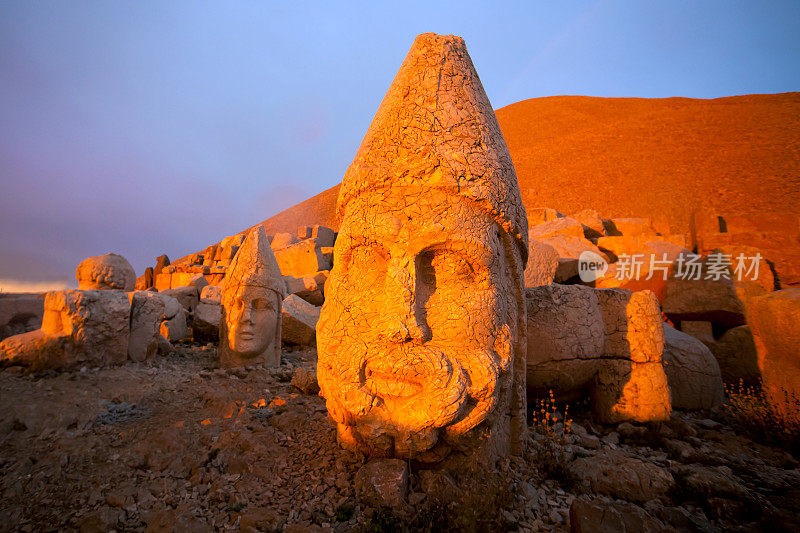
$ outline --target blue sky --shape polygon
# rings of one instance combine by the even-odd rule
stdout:
[[[174,259],[237,232],[337,183],[350,162],[372,117],[417,33],[429,31],[462,35],[495,109],[527,98],[561,95],[712,98],[740,94],[800,91],[800,2],[673,1],[457,2],[404,2],[389,8],[382,2],[153,1],[0,1],[0,288],[9,291],[19,282],[74,283],[74,269],[84,257],[112,251],[127,256],[139,273],[164,251]]]

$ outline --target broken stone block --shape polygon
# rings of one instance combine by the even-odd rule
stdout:
[[[12,336],[0,342],[0,367],[11,366],[23,366],[32,371],[39,371],[47,369],[53,369],[58,370],[74,366],[74,352],[73,339],[67,335],[57,336],[47,335],[40,328],[32,331]]]
[[[274,250],[287,247],[298,242],[297,237],[289,233],[279,233],[273,236],[270,246]]]
[[[284,299],[282,309],[282,341],[288,343],[298,345],[312,345],[315,341],[316,332],[315,331],[316,325],[320,315],[320,308],[309,303],[297,296],[293,294]]]
[[[325,265],[329,265],[329,268],[332,268],[333,262],[334,247],[321,247],[319,249],[323,259]]]
[[[674,261],[683,254],[691,253],[683,247],[667,241],[655,240],[661,238],[652,236],[612,236],[597,239],[598,248],[608,255],[612,261],[620,261],[609,265],[609,270],[604,277],[598,280],[595,285],[598,288],[621,288],[633,290],[652,290],[659,300],[664,301],[667,281],[674,271]]]
[[[211,303],[221,303],[221,299],[222,291],[220,285],[209,285],[204,287],[200,293],[200,302]]]
[[[607,256],[595,245],[590,241],[582,236],[560,235],[557,234],[540,241],[553,247],[559,255],[559,258],[579,259],[582,253],[586,251],[590,251],[602,257],[607,259]]]
[[[618,236],[622,235],[626,236],[645,235],[655,236],[656,234],[651,221],[649,218],[617,218],[615,219],[605,219],[603,222],[606,234],[610,236]]]
[[[771,292],[776,289],[774,276],[763,250],[752,246],[748,246],[731,244],[722,246],[714,249],[711,253],[720,253],[730,257],[732,274],[732,279],[736,281],[753,282],[763,287],[766,292]],[[741,267],[738,272],[736,270],[740,265]]]
[[[588,239],[596,239],[605,235],[605,229],[602,220],[596,210],[586,209],[574,215],[571,217],[583,226],[584,236]]]
[[[691,245],[695,250],[700,251],[701,246],[699,241],[702,236],[709,234],[717,234],[727,230],[727,227],[721,226],[722,218],[709,209],[700,209],[693,211],[690,220],[690,225]]]
[[[182,308],[173,318],[163,320],[161,323],[159,333],[170,342],[176,342],[184,339],[187,337],[189,332],[185,314],[185,312]]]
[[[326,259],[321,251],[312,240],[307,240],[280,248],[272,247],[282,275],[290,275],[296,277],[301,277],[309,275],[314,275],[318,271],[330,269],[330,262]]]
[[[77,266],[76,275],[81,290],[103,290],[116,289],[126,291],[135,290],[136,276],[133,268],[127,260],[119,254],[109,253],[103,255],[86,258]]]
[[[121,365],[127,360],[130,331],[130,302],[126,293],[114,291],[91,291],[71,290],[50,292],[45,299],[45,310],[42,329],[46,334],[54,336],[70,335],[74,341],[76,364],[103,366]]]
[[[311,372],[302,367],[298,367],[295,371],[292,377],[291,384],[305,394],[315,395],[319,392],[319,388],[316,376],[316,372]]]
[[[135,362],[141,362],[157,353],[158,345],[158,339],[161,321],[164,313],[164,300],[157,293],[144,291],[128,292],[131,307],[130,316],[130,338],[128,348],[128,358]]]
[[[373,459],[362,466],[355,475],[355,487],[357,498],[366,505],[377,507],[385,506],[391,508],[397,508],[403,506],[407,494],[409,481],[408,468],[407,462],[399,459]]]
[[[83,366],[110,366],[124,364],[127,359],[130,334],[130,303],[125,292],[114,290],[70,290],[49,292],[45,297],[42,329],[8,338],[0,344],[0,359],[6,364],[27,366],[33,370],[54,369],[65,369]]]
[[[588,393],[593,378],[604,354],[605,344],[605,329],[595,290],[581,285],[553,285],[526,289],[527,323],[527,386],[529,397],[546,397],[550,389],[560,399],[571,399],[583,392]]]
[[[730,384],[738,384],[740,381],[747,385],[756,385],[761,378],[761,372],[759,368],[758,355],[752,332],[750,326],[744,325],[727,330],[718,340],[707,343],[719,365],[723,381]]]
[[[8,337],[35,330],[41,327],[44,311],[44,304],[45,294],[21,293],[0,293],[0,341]]]
[[[203,258],[203,266],[213,266],[214,264],[216,253],[217,255],[218,245],[210,245],[204,249],[202,254]]]
[[[531,239],[529,245],[529,255],[526,267],[524,273],[524,285],[526,288],[550,285],[554,281],[559,265],[559,258],[557,253],[554,248],[544,243]],[[577,274],[577,261],[575,271],[569,275],[566,279]]]
[[[573,219],[568,217],[561,217],[529,227],[529,237],[534,240],[543,241],[550,237],[557,235],[571,236],[580,238],[584,238],[584,232],[583,227],[580,223]]]
[[[153,270],[153,275],[154,277],[162,272],[164,268],[170,265],[170,261],[167,255],[164,254],[156,258],[156,264]]]
[[[177,299],[162,292],[157,293],[164,303],[164,314],[160,329],[160,334],[164,336],[169,342],[175,342],[184,339],[188,334],[188,330],[185,311],[184,308]]]
[[[723,384],[718,363],[709,349],[699,340],[673,328],[664,323],[664,351],[662,359],[672,397],[672,407],[680,409],[710,409],[721,405],[724,398]]]
[[[563,258],[559,257],[557,266],[553,281],[556,283],[565,283],[569,280],[579,275],[579,260],[571,258]]]
[[[747,314],[748,322],[752,330],[765,391],[770,402],[787,420],[800,421],[800,411],[797,406],[800,401],[800,325],[800,288],[776,291],[752,300]]]
[[[145,290],[153,286],[154,282],[153,269],[152,267],[147,267],[144,272],[144,274],[136,279],[135,290]]]
[[[162,271],[161,273],[155,275],[154,278],[155,279],[154,284],[155,288],[160,292],[171,289],[171,281],[172,275],[171,273]]]
[[[162,291],[158,291],[161,295],[171,297],[177,300],[186,311],[193,312],[199,302],[197,289],[194,284],[187,286],[174,288]]]
[[[157,338],[157,343],[158,345],[157,352],[159,355],[166,356],[170,354],[173,350],[173,346],[163,335],[159,334]]]
[[[708,321],[691,321],[687,320],[680,322],[680,331],[693,337],[701,341],[705,344],[708,345],[714,342],[713,329],[712,323]]]
[[[527,210],[527,218],[530,226],[534,226],[546,222],[565,217],[565,215],[554,209],[548,208],[535,208]]]
[[[161,298],[164,303],[164,319],[170,319],[183,312],[184,309],[180,302],[175,298],[163,292],[158,292],[157,295]]]
[[[311,237],[312,231],[312,227],[310,226],[299,226],[298,229],[297,233],[297,237],[299,240],[303,240]]]
[[[315,241],[318,248],[334,247],[335,237],[335,233],[332,229],[325,226],[315,225],[311,230],[311,236]]]
[[[591,397],[595,416],[603,422],[638,421],[656,421],[668,418],[670,412],[669,391],[661,360],[663,341],[660,312],[654,295],[648,291],[637,293],[620,289],[594,289],[578,285],[555,285],[526,289],[528,333],[527,384],[529,397],[545,397],[550,389],[558,399],[570,401],[587,394]]]
[[[592,399],[593,409],[598,418],[607,423],[627,421],[656,421],[668,419],[671,413],[670,392],[661,359],[664,347],[664,338],[660,308],[657,298],[651,291],[632,291],[620,289],[597,289],[596,292],[606,331],[605,356],[612,358],[601,367],[596,377]]]
[[[210,303],[202,300],[194,311],[192,326],[193,339],[197,342],[204,343],[216,343],[219,339],[219,332],[220,322],[222,315],[222,306],[218,303]]]
[[[329,270],[316,273],[314,276],[305,276],[301,278],[296,278],[292,276],[283,276],[287,286],[287,293],[294,294],[305,300],[315,306],[321,306],[324,301],[324,284],[328,277]]]
[[[686,320],[697,321],[708,321],[728,327],[733,327],[745,324],[745,305],[742,298],[747,298],[747,295],[738,293],[736,284],[731,280],[721,276],[717,279],[711,278],[707,279],[710,262],[708,258],[694,260],[697,266],[690,266],[690,259],[698,256],[682,256],[684,260],[682,268],[677,266],[667,280],[663,305],[663,312],[674,322]],[[699,271],[699,276],[695,273]]]

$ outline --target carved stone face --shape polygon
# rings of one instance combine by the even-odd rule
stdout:
[[[318,326],[318,378],[332,418],[337,422],[341,441],[395,455],[414,456],[442,442],[453,444],[485,420],[491,424],[508,406],[517,315],[514,284],[509,266],[514,245],[487,213],[464,199],[433,189],[420,190],[395,188],[354,199],[348,206],[335,247],[334,269],[326,286],[326,300]]]
[[[249,285],[244,285],[237,290],[234,296],[226,305],[227,316],[225,318],[227,325],[227,334],[229,346],[232,351],[242,357],[254,357],[265,351],[274,341],[278,322],[279,302],[275,292],[266,288]]]

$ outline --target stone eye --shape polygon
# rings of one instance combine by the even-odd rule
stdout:
[[[380,290],[383,285],[387,270],[388,252],[384,246],[374,243],[360,244],[351,248],[344,262],[346,266],[346,276],[351,287],[360,287]]]
[[[258,310],[265,310],[270,308],[271,307],[269,302],[266,299],[258,298],[254,300],[253,301],[251,305],[253,309]]]
[[[430,250],[421,254],[418,260],[418,276],[421,282],[434,289],[438,283],[444,283],[449,280],[454,281],[473,281],[475,273],[470,262],[461,254],[457,252],[449,250]]]

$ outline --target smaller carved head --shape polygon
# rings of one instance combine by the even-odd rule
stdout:
[[[128,261],[122,256],[112,253],[108,253],[100,256],[89,257],[82,261],[76,269],[76,278],[79,283],[79,290],[110,290],[114,289],[128,291],[134,290],[136,279],[135,271]]]
[[[223,282],[222,297],[223,319],[221,323],[219,355],[221,364],[228,366],[240,366],[252,364],[278,365],[280,361],[281,315],[281,304],[285,291],[285,284],[263,228],[259,227],[250,232],[234,258]]]
[[[244,285],[239,287],[233,297],[226,305],[227,314],[226,319],[228,331],[228,344],[233,351],[244,357],[253,357],[261,353],[274,341],[280,312],[280,301],[275,291],[254,285]]]

